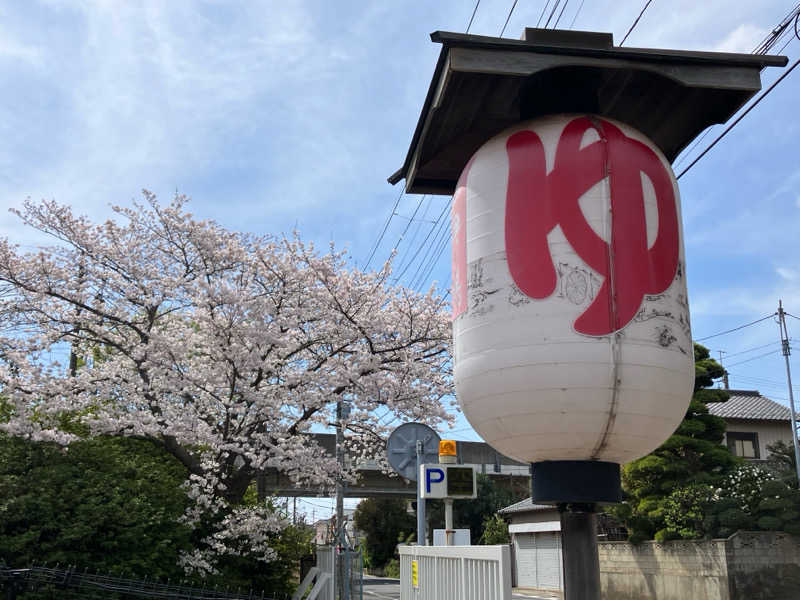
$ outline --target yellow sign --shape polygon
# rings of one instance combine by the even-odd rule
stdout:
[[[411,579],[413,588],[419,588],[418,579],[418,560],[411,560]]]

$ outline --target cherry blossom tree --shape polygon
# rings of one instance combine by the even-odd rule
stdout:
[[[198,220],[186,211],[187,198],[178,196],[167,206],[145,191],[143,203],[113,208],[116,218],[97,225],[54,202],[28,202],[16,213],[24,224],[55,239],[52,246],[28,253],[6,240],[0,241],[0,382],[7,415],[0,427],[12,435],[69,444],[78,425],[91,435],[130,436],[150,440],[179,459],[189,474],[185,489],[193,501],[183,519],[209,532],[182,561],[188,571],[213,572],[215,558],[224,554],[247,555],[270,561],[269,535],[284,526],[279,517],[264,507],[243,507],[242,498],[259,470],[275,467],[297,481],[322,487],[331,485],[337,476],[352,477],[352,472],[340,473],[334,460],[306,434],[332,425],[337,401],[346,401],[352,407],[345,423],[350,447],[362,458],[378,457],[391,417],[437,425],[449,419],[445,399],[452,395],[449,361],[450,328],[442,297],[432,288],[426,295],[389,285],[390,262],[379,271],[365,273],[348,266],[344,253],[317,251],[297,237],[271,237],[229,231],[212,221]],[[70,348],[73,358],[68,365],[49,359],[54,348]]]

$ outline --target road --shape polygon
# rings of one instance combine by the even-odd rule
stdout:
[[[364,600],[399,600],[400,596],[400,579],[374,577],[369,575],[364,575],[363,586],[363,596]],[[515,600],[552,600],[552,596],[549,597],[515,593],[511,596]]]

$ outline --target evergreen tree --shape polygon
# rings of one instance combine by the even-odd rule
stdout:
[[[357,506],[354,516],[354,523],[357,529],[364,532],[366,538],[364,545],[371,567],[382,568],[391,560],[394,555],[397,544],[401,541],[405,541],[416,529],[416,522],[415,517],[407,512],[405,500],[398,498],[369,498],[361,501]]]

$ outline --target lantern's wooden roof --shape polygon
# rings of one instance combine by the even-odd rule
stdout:
[[[658,145],[670,161],[709,125],[725,122],[761,88],[760,71],[766,66],[785,66],[788,58],[779,56],[614,47],[612,34],[558,30],[526,29],[524,39],[518,40],[436,31],[430,38],[443,46],[404,165],[388,179],[393,184],[405,178],[408,193],[452,194],[461,171],[474,152],[491,137],[522,120],[550,113],[587,112],[617,119],[640,130]]]

